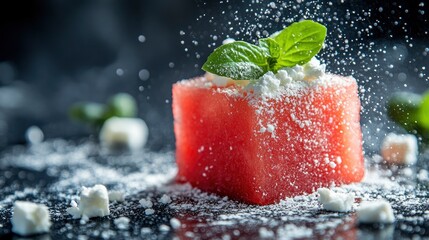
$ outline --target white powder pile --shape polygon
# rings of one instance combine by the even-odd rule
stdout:
[[[405,164],[414,164],[417,160],[418,151],[417,140],[415,136],[410,134],[401,134],[389,133],[384,139],[381,146],[381,154],[383,158],[389,163],[404,165]]]
[[[13,214],[11,222],[13,226],[12,231],[22,236],[26,236],[48,232],[51,226],[51,222],[48,208],[42,204],[36,204],[31,202],[23,201],[16,201],[13,206]]]
[[[388,201],[384,200],[377,200],[373,201],[365,201],[361,203],[356,212],[358,219],[359,223],[393,223],[395,220],[394,214],[391,205]]]
[[[330,211],[343,212],[347,212],[351,211],[354,201],[355,197],[353,193],[337,193],[326,188],[319,188],[317,192],[319,193],[319,202],[322,204],[324,209]]]

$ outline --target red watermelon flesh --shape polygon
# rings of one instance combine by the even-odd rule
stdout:
[[[364,174],[361,127],[359,123],[360,103],[357,93],[357,84],[353,78],[326,74],[325,81],[312,83],[300,82],[292,83],[279,97],[271,99],[263,99],[237,85],[231,85],[224,87],[217,87],[204,77],[179,82],[173,85],[173,104],[174,128],[176,139],[176,160],[179,169],[177,179],[182,182],[188,182],[193,186],[203,190],[252,204],[266,205],[278,202],[282,199],[314,191],[318,188],[361,181]]]

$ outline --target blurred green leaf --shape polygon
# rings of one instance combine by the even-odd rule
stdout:
[[[136,117],[137,113],[137,104],[134,98],[130,95],[126,93],[119,93],[110,98],[107,104],[102,104],[91,102],[83,102],[75,104],[70,108],[69,113],[70,117],[75,120],[84,123],[91,125],[93,127],[97,128],[101,127],[106,120],[112,117]]]
[[[94,103],[90,102],[81,102],[83,103],[78,103],[74,105],[70,108],[69,115],[70,115],[72,119],[85,123],[88,123],[92,125],[97,125],[103,122],[104,122],[103,117],[103,116],[105,112],[105,108],[103,104]]]
[[[130,95],[126,93],[119,93],[110,98],[107,104],[105,114],[104,116],[106,120],[109,118],[114,116],[119,117],[135,117],[137,114],[137,104],[134,98]]]
[[[387,104],[387,113],[390,118],[394,121],[399,124],[408,131],[411,132],[418,128],[419,118],[419,111],[422,99],[420,95],[408,92],[397,92],[392,95]]]
[[[426,91],[423,95],[419,111],[419,119],[421,126],[425,128],[429,131],[429,91]]]

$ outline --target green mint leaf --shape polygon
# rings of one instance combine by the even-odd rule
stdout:
[[[135,117],[137,114],[137,104],[134,98],[130,94],[124,93],[118,93],[109,99],[104,116],[106,120],[111,117]]]
[[[419,110],[419,119],[421,126],[428,130],[429,133],[429,91],[426,91],[423,95]]]
[[[270,38],[264,38],[259,40],[259,46],[264,52],[266,56],[269,67],[270,70],[274,70],[275,65],[276,66],[280,53],[281,50],[279,45],[274,39]]]
[[[421,103],[422,99],[420,95],[409,92],[398,92],[393,94],[387,103],[387,115],[394,121],[405,129],[410,132],[416,131],[419,127],[419,110],[421,107]]]
[[[208,58],[202,69],[220,76],[228,77],[237,80],[253,80],[257,79],[267,72],[269,69],[267,58],[264,51],[260,47],[241,41],[238,41],[223,45],[217,48]]]
[[[298,64],[301,65],[306,63],[319,52],[322,47],[324,41],[327,33],[326,27],[316,22],[309,20],[305,20],[300,22],[292,24],[274,36],[273,39],[280,45],[281,51],[280,56],[274,70],[277,70],[283,67],[292,67]]]
[[[89,102],[84,102],[75,104],[70,108],[69,113],[70,117],[74,120],[93,125],[101,125],[104,121],[103,115],[104,115],[105,110],[105,106],[102,104],[95,103]]]
[[[264,39],[259,39],[259,45],[268,57],[275,58],[279,58],[280,54],[280,50],[281,50],[279,45],[274,39],[270,38],[262,38]]]

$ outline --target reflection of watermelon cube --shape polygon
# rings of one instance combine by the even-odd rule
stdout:
[[[354,79],[331,75],[326,75],[329,79],[320,84],[291,83],[291,87],[280,99],[274,100],[249,99],[245,94],[230,94],[238,91],[242,93],[239,86],[213,87],[204,77],[180,82],[173,85],[173,103],[174,127],[176,138],[176,160],[179,168],[178,180],[190,183],[197,188],[254,204],[271,204],[285,198],[314,191],[318,188],[338,184],[356,182],[362,179],[364,172],[361,131],[359,121],[360,102],[357,93],[357,85]]]

